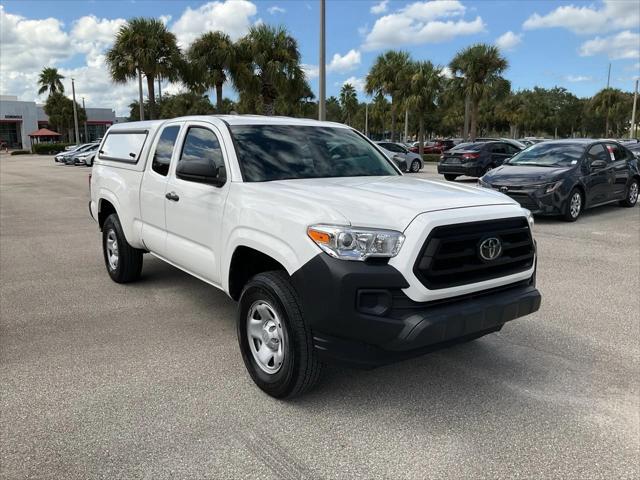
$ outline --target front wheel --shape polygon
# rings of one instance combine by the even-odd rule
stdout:
[[[410,170],[412,173],[416,173],[419,172],[420,168],[420,162],[419,160],[415,160],[411,162]]]
[[[140,277],[143,263],[143,251],[132,247],[127,241],[118,217],[115,213],[108,216],[103,225],[102,231],[103,235],[103,251],[106,268],[112,280],[118,283],[126,283],[135,281]]]
[[[563,219],[568,222],[575,222],[580,215],[583,209],[584,201],[582,193],[578,189],[574,188],[571,192],[566,202],[563,215]]]
[[[300,395],[314,386],[318,381],[322,365],[313,346],[311,332],[303,317],[299,298],[286,273],[278,271],[257,274],[251,279],[243,290],[239,303],[237,326],[238,340],[244,362],[249,374],[258,387],[271,396],[278,398],[290,398]]]
[[[634,206],[637,202],[639,194],[639,183],[637,179],[633,179],[627,190],[626,194],[625,199],[620,202],[621,206],[630,208]]]
[[[455,181],[455,180],[458,176],[459,175],[449,174],[444,174],[444,178],[448,181]]]

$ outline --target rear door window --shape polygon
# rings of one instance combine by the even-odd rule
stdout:
[[[101,159],[135,164],[138,160],[147,137],[147,131],[116,131],[108,134],[99,152]]]
[[[506,155],[507,153],[506,145],[504,144],[493,144],[491,148],[492,153],[497,154],[501,154]]]
[[[152,170],[163,176],[167,176],[175,144],[180,128],[178,124],[165,127],[161,134],[155,150],[152,162]]]
[[[592,161],[601,160],[606,162],[610,162],[610,157],[608,152],[607,152],[602,144],[598,144],[591,146],[588,151],[586,157],[587,165],[591,165]]]
[[[606,146],[609,156],[609,161],[616,161],[623,160],[627,157],[625,153],[621,147],[615,144],[607,144]]]

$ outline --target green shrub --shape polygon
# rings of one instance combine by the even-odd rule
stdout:
[[[40,143],[33,145],[33,153],[46,155],[49,154],[55,154],[64,151],[66,146],[73,145],[70,143]]]
[[[30,154],[30,152],[26,150],[15,150],[10,153],[10,155],[19,155]]]
[[[426,162],[439,162],[440,160],[440,154],[423,154],[423,160]]]

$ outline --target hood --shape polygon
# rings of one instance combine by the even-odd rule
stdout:
[[[503,165],[488,172],[483,178],[484,181],[492,185],[532,185],[544,183],[550,183],[563,176],[569,170],[574,167],[545,167],[527,166]]]
[[[340,214],[354,226],[393,229],[403,231],[416,216],[422,213],[439,210],[491,205],[518,204],[506,196],[492,190],[478,188],[474,186],[429,180],[407,176],[393,176],[389,177],[356,177],[286,180],[267,182],[260,184],[264,194],[284,195],[290,198],[292,203],[304,199],[304,204],[311,201],[321,202],[323,207],[330,208]]]

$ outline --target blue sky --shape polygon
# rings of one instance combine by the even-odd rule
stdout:
[[[606,85],[608,63],[612,64],[611,85],[630,92],[639,73],[640,25],[640,2],[620,0],[582,2],[528,1],[406,1],[327,0],[327,95],[335,95],[347,79],[359,88],[375,57],[387,48],[406,49],[416,59],[427,59],[445,67],[458,50],[476,42],[497,43],[511,64],[506,74],[515,89],[562,85],[579,96],[590,96]],[[221,0],[212,2],[123,0],[119,1],[4,1],[2,8],[1,93],[19,95],[22,99],[39,100],[34,80],[44,63],[59,67],[66,76],[75,76],[77,86],[92,105],[115,108],[121,114],[126,112],[126,106],[135,96],[135,85],[113,86],[107,80],[102,55],[117,28],[127,18],[152,15],[162,18],[184,46],[202,32],[216,27],[237,38],[256,22],[284,25],[298,41],[312,88],[317,92],[318,40],[318,0],[275,0],[271,1]],[[179,91],[178,85],[165,85],[168,91]]]

